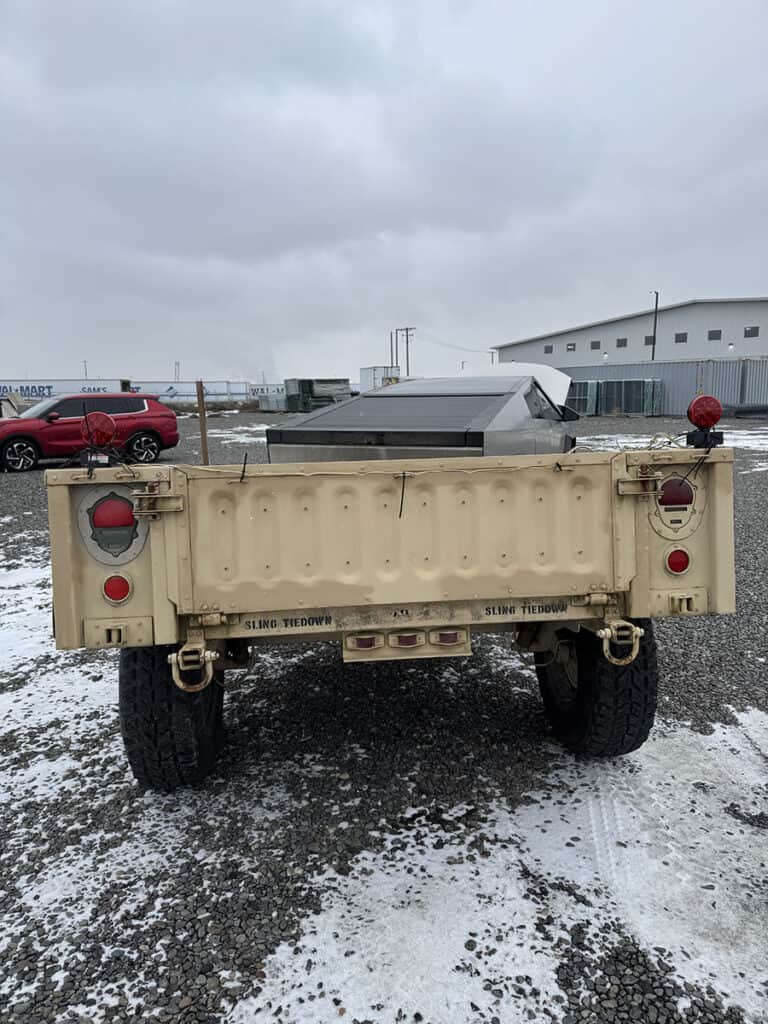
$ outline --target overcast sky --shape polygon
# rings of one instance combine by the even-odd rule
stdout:
[[[669,302],[695,297],[768,294],[768,6],[764,0],[619,0],[589,4],[559,0],[374,0],[0,0],[0,376],[77,376],[84,358],[92,375],[167,378],[180,359],[183,377],[357,376],[360,365],[386,362],[390,328],[416,326],[412,371],[422,374],[456,371],[465,354],[444,344],[480,349],[519,337],[649,306],[653,287]]]

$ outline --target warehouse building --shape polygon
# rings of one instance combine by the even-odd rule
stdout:
[[[656,329],[655,361],[667,362],[768,356],[768,297],[752,298],[698,299],[659,307]],[[653,338],[654,313],[652,309],[598,321],[496,346],[500,363],[520,361],[548,364],[567,371],[575,368],[609,364],[634,364],[651,362],[654,351]]]

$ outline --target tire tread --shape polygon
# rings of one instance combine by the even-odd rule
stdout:
[[[216,675],[210,685],[199,693],[184,693],[173,683],[167,659],[172,647],[126,648],[120,652],[119,685],[119,720],[126,753],[133,773],[142,788],[170,792],[181,786],[200,783],[211,771],[221,744],[221,726],[223,693],[220,674]]]
[[[603,658],[600,641],[584,631],[577,635],[579,692],[577,708],[567,715],[558,709],[552,695],[548,664],[537,656],[537,673],[545,706],[556,735],[573,751],[597,757],[613,757],[629,753],[639,748],[647,739],[655,720],[658,686],[658,663],[653,627],[650,620],[638,620],[637,624],[645,630],[636,659],[627,666],[615,666]]]

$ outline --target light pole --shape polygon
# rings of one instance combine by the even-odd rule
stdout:
[[[655,295],[654,316],[652,338],[652,348],[651,361],[655,361],[656,338],[657,330],[659,295],[658,289],[651,292]]]

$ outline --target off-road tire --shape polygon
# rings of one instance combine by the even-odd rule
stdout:
[[[636,620],[636,624],[644,629],[637,657],[627,666],[616,666],[606,660],[602,651],[602,641],[586,628],[574,633],[561,632],[560,639],[572,647],[576,671],[576,686],[551,651],[535,653],[536,670],[544,705],[554,733],[562,743],[575,752],[598,757],[610,757],[625,754],[637,749],[646,741],[654,722],[657,700],[658,671],[655,639],[651,620]],[[627,647],[613,648],[616,656],[626,656]]]
[[[201,782],[212,770],[223,739],[222,717],[223,705],[222,673],[215,673],[212,682],[202,691],[193,694],[182,691],[173,681],[167,658],[176,648],[168,646],[121,649],[119,667],[119,714],[121,731],[130,768],[142,788],[170,792],[180,787]]]
[[[126,453],[130,462],[141,464],[150,464],[158,461],[162,448],[161,442],[157,435],[148,431],[142,431],[129,438],[125,446]]]
[[[0,450],[0,467],[8,472],[18,473],[32,470],[37,466],[40,456],[40,450],[35,442],[25,437],[15,437],[8,440]]]

